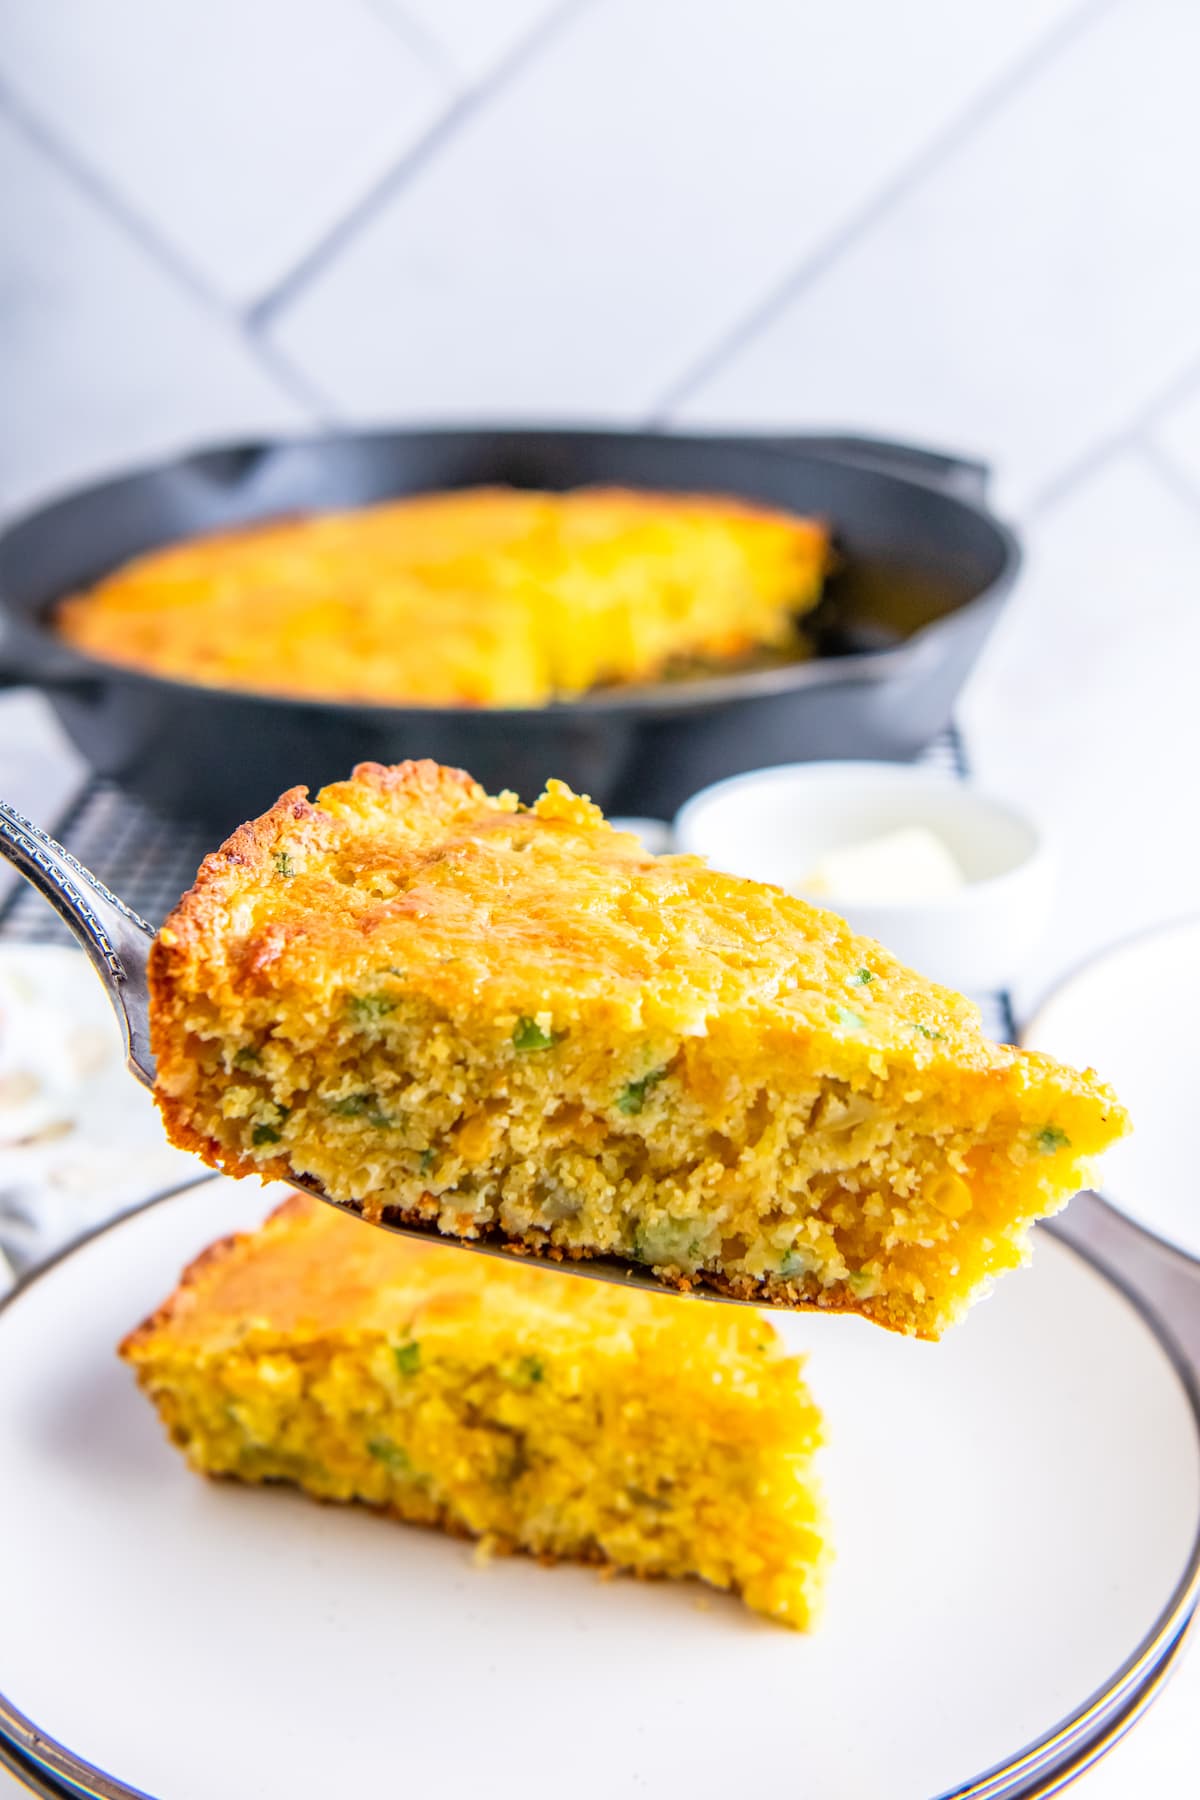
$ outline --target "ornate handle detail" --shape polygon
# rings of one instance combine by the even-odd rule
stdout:
[[[0,800],[0,855],[11,864],[46,898],[68,925],[96,968],[121,1023],[131,1070],[148,1085],[152,1083],[154,1063],[149,1047],[146,960],[154,929],[122,901],[62,845]]]

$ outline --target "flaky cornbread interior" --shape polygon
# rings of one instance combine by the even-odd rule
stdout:
[[[812,1469],[821,1423],[792,1358],[768,1321],[742,1308],[705,1307],[405,1241],[297,1195],[258,1231],[217,1243],[187,1270],[174,1296],[120,1347],[175,1441],[198,1470],[252,1482],[287,1481],[324,1500],[365,1502],[404,1519],[486,1539],[494,1547],[609,1564],[648,1576],[695,1577],[741,1594],[750,1606],[794,1627],[810,1625],[827,1556]]]
[[[819,522],[727,498],[590,487],[563,494],[500,488],[477,488],[411,497],[349,512],[279,520],[149,551],[58,608],[60,634],[88,654],[192,682],[318,697],[422,704],[537,705],[603,684],[646,681],[694,662],[719,665],[759,649],[804,654],[796,620],[818,600],[828,559],[828,533]]]
[[[991,1277],[1023,1260],[1027,1224],[1062,1205],[1127,1121],[1113,1094],[1093,1077],[986,1039],[973,1004],[916,976],[837,918],[777,889],[714,873],[693,856],[651,857],[558,782],[528,811],[511,794],[490,799],[465,773],[424,762],[364,766],[311,801],[296,788],[204,862],[195,886],[166,921],[151,952],[151,1019],[160,1105],[171,1139],[230,1173],[306,1179],[368,1216],[434,1221],[447,1235],[495,1237],[561,1257],[620,1254],[683,1286],[706,1283],[740,1297],[858,1312],[896,1330],[936,1338]]]

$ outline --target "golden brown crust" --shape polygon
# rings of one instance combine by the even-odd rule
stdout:
[[[194,986],[220,958],[226,978],[240,988],[270,992],[286,956],[289,980],[343,975],[394,952],[408,980],[450,1003],[484,977],[494,989],[523,987],[531,1008],[549,976],[590,976],[602,957],[604,986],[631,985],[643,1007],[659,1002],[655,977],[730,982],[722,944],[738,952],[746,972],[737,987],[753,1003],[760,983],[790,983],[799,1000],[828,986],[830,965],[852,968],[855,957],[869,950],[879,977],[919,1021],[924,1005],[938,1028],[902,1047],[916,1066],[947,1055],[936,1046],[953,1036],[955,1054],[1000,1077],[1018,1062],[1031,1069],[1040,1059],[983,1039],[974,1005],[910,973],[878,946],[854,938],[842,920],[776,888],[711,872],[694,856],[648,856],[634,838],[609,828],[597,809],[555,783],[531,811],[520,810],[513,795],[488,796],[468,773],[423,759],[393,766],[359,764],[348,781],[328,785],[313,804],[304,788],[289,789],[265,814],[239,827],[219,850],[205,858],[194,884],[168,916],[150,952],[152,1013],[165,1025],[180,976]],[[654,955],[643,925],[602,904],[616,889],[618,899],[628,890],[679,928]],[[484,885],[496,877],[490,849],[508,838],[528,852],[508,893],[492,896]],[[293,899],[295,885],[272,880],[282,854],[306,877],[301,896]],[[714,916],[713,947],[689,934],[705,921],[700,907]],[[376,871],[392,886],[393,897],[376,901],[372,885]],[[254,911],[234,925],[229,914],[251,902]],[[452,957],[454,974],[438,979],[438,963]]]
[[[120,1341],[117,1354],[127,1360],[136,1361],[140,1351],[147,1347],[151,1339],[172,1326],[192,1303],[195,1291],[203,1285],[215,1269],[239,1256],[252,1243],[255,1233],[240,1232],[227,1235],[215,1241],[196,1256],[182,1271],[176,1288],[158,1307]],[[296,1217],[302,1213],[306,1204],[302,1196],[293,1193],[273,1208],[266,1222]]]
[[[321,850],[337,842],[338,824],[321,806],[312,804],[306,786],[287,790],[265,813],[240,825],[218,849],[204,858],[195,881],[172,910],[150,948],[148,967],[153,1005],[161,1018],[167,1014],[180,971],[194,966],[223,922],[228,896],[253,886],[256,879],[270,876],[275,855]],[[339,786],[378,793],[398,813],[409,811],[435,826],[451,827],[457,815],[479,810],[489,804],[485,792],[468,773],[423,758],[388,767],[370,761],[356,765],[349,782]],[[288,933],[287,915],[279,921],[283,937]],[[257,945],[260,958],[270,946]],[[186,1145],[200,1150],[200,1143]]]
[[[212,1243],[183,1269],[178,1286],[166,1300],[123,1338],[118,1346],[118,1354],[128,1360],[135,1360],[138,1352],[154,1335],[173,1324],[187,1307],[190,1292],[212,1268],[234,1255],[246,1240],[246,1233],[228,1235]]]

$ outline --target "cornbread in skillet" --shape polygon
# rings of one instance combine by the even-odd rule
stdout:
[[[465,772],[411,761],[392,768],[367,763],[310,802],[298,787],[211,856],[151,947],[151,1019],[159,1102],[171,1139],[229,1173],[309,1180],[367,1216],[433,1221],[448,1235],[493,1237],[559,1257],[626,1256],[682,1288],[704,1282],[739,1297],[857,1312],[900,1331],[936,1338],[991,1277],[1023,1260],[1027,1224],[1062,1205],[1127,1121],[1113,1094],[1093,1077],[985,1038],[974,1004],[913,974],[838,918],[778,889],[712,872],[695,856],[652,856],[557,781],[528,811],[509,793],[490,799]]]
[[[320,698],[437,705],[538,705],[603,684],[652,680],[680,664],[722,665],[758,649],[804,653],[795,622],[818,599],[827,560],[827,532],[815,521],[729,499],[588,488],[561,495],[495,488],[421,496],[352,512],[278,521],[151,551],[58,608],[59,633],[89,655],[186,681]]]
[[[803,1629],[811,1622],[826,1555],[811,1463],[820,1438],[820,1418],[770,1323],[746,1309],[706,1307],[406,1241],[299,1196],[285,1202],[259,1231],[217,1243],[186,1271],[177,1292],[121,1347],[173,1438],[198,1470],[253,1482],[290,1481],[321,1499],[366,1502],[407,1520],[484,1538],[497,1547],[603,1563],[649,1576],[698,1576],[780,1621]]]

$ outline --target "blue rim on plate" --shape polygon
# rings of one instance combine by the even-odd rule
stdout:
[[[1200,1518],[1185,1568],[1158,1620],[1113,1678],[1057,1725],[1009,1759],[967,1782],[929,1798],[933,1800],[1049,1800],[1102,1758],[1139,1722],[1164,1686],[1190,1633],[1200,1599]],[[0,1692],[0,1765],[50,1800],[155,1800],[154,1796],[99,1769],[41,1730]],[[1145,1298],[1099,1257],[1050,1225],[1040,1227],[1120,1294],[1150,1332],[1181,1384],[1200,1440],[1200,1377],[1167,1324]],[[68,1244],[0,1297],[0,1315],[62,1261],[131,1218],[217,1177],[207,1175],[175,1186],[129,1208]]]

